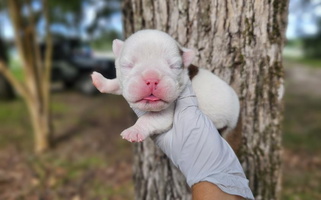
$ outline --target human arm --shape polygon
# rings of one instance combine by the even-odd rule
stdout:
[[[248,199],[254,199],[251,191],[248,185],[248,181],[245,176],[242,168],[237,158],[232,149],[227,143],[219,134],[211,121],[198,109],[196,98],[190,86],[188,85],[176,102],[173,126],[170,131],[153,137],[155,142],[178,168],[184,175],[188,184],[192,189],[193,197],[194,200],[204,199],[209,197],[209,200],[215,199],[242,199],[241,197]]]
[[[243,200],[244,198],[240,196],[234,195],[229,194],[224,192],[218,187],[212,183],[204,181],[200,181],[202,182],[197,183],[192,186],[192,199],[195,200]]]

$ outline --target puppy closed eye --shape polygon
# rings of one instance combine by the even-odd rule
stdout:
[[[180,62],[174,62],[176,63],[169,64],[169,67],[172,69],[182,69],[183,67],[182,63]]]
[[[121,67],[124,68],[130,69],[134,67],[134,64],[132,63],[125,63],[121,64]]]
[[[119,61],[119,64],[121,68],[126,69],[130,69],[134,67],[135,65],[135,61],[132,59],[130,59],[125,57]]]

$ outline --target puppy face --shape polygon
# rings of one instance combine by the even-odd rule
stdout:
[[[120,81],[124,97],[128,101],[131,106],[144,111],[159,111],[168,107],[179,95],[183,89],[188,79],[187,71],[186,67],[189,66],[194,56],[194,51],[180,47],[175,40],[165,33],[157,30],[144,30],[135,33],[124,42],[116,39],[113,43],[113,51],[116,57],[116,63],[117,77]]]

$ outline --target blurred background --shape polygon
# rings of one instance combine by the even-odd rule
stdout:
[[[33,26],[37,33],[34,42],[41,58],[45,56],[49,45],[52,49],[51,86],[51,129],[53,133],[50,138],[52,148],[39,155],[34,153],[34,133],[28,110],[28,106],[10,83],[0,73],[0,199],[132,199],[134,191],[132,180],[132,151],[130,143],[120,139],[119,134],[123,129],[133,123],[130,109],[122,97],[113,95],[100,95],[93,86],[89,74],[94,70],[100,72],[109,78],[115,77],[114,61],[111,51],[112,40],[116,38],[122,39],[121,0],[86,0],[72,1],[60,0],[50,1],[49,10],[51,39],[49,44],[46,31],[47,18],[44,6],[37,0],[30,0],[30,7],[22,6],[21,24],[25,24],[23,19],[32,16]],[[286,45],[284,49],[284,66],[286,71],[285,84],[286,88],[283,130],[283,184],[282,199],[289,200],[310,199],[321,199],[321,44],[321,0],[290,0]],[[14,8],[0,0],[0,58],[16,80],[27,81],[22,69],[23,62],[18,54],[20,50],[15,45],[15,35],[13,17],[9,10]]]

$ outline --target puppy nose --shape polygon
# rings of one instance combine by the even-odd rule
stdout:
[[[152,90],[155,90],[159,82],[159,80],[155,79],[149,79],[145,80],[146,85]]]

